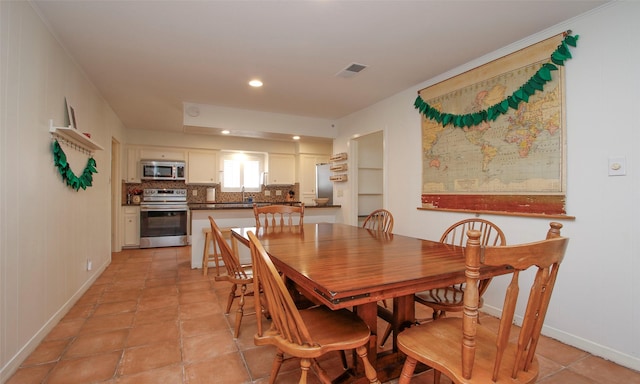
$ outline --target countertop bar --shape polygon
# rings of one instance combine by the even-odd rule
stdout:
[[[192,203],[188,205],[191,210],[207,210],[230,209],[253,209],[253,203],[244,203],[238,202],[236,203]],[[258,206],[279,205],[289,205],[300,204],[295,202],[255,202]],[[305,205],[305,209],[314,208],[340,208],[340,205],[325,205],[321,206],[311,205]]]
[[[229,204],[219,203],[214,204],[196,203],[189,204],[190,209],[191,231],[191,268],[202,268],[202,264],[204,244],[204,238],[203,228],[210,228],[209,216],[213,217],[220,228],[248,227],[255,225],[255,219],[251,203],[242,204],[242,203]],[[327,223],[342,222],[342,213],[340,205],[327,205],[325,206],[305,205],[304,223],[319,223],[323,222]],[[248,247],[240,247],[239,252],[240,261],[245,263],[250,262],[251,258]],[[279,204],[295,204],[295,202],[256,202],[256,203]]]

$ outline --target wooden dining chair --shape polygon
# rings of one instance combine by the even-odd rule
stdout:
[[[239,298],[236,314],[234,332],[234,337],[238,338],[242,319],[244,315],[245,296],[254,296],[254,290],[250,290],[248,286],[255,287],[251,265],[241,265],[237,255],[237,250],[233,251],[225,239],[220,229],[213,218],[209,216],[211,231],[215,241],[214,243],[218,245],[223,263],[227,273],[215,277],[216,281],[226,281],[231,284],[231,288],[228,297],[225,315],[229,315],[234,299]],[[255,301],[260,301],[257,297]],[[238,287],[240,288],[238,293]]]
[[[406,329],[398,335],[398,348],[407,356],[398,384],[408,384],[418,361],[434,368],[434,383],[439,383],[442,372],[455,383],[470,383],[485,384],[494,382],[515,384],[534,383],[538,377],[539,367],[535,352],[558,272],[568,244],[568,238],[560,236],[561,223],[551,223],[546,240],[532,243],[508,246],[483,246],[480,241],[482,234],[479,230],[469,230],[465,251],[466,267],[466,287],[464,297],[464,309],[462,318],[443,318]],[[498,330],[478,324],[479,288],[479,269],[484,266],[509,266],[512,270],[512,279],[506,291],[502,313]],[[528,300],[517,340],[510,338],[520,286],[519,279],[521,272],[530,269],[536,272],[529,293]]]
[[[506,239],[502,230],[496,225],[488,220],[474,218],[458,221],[446,229],[440,239],[442,243],[458,246],[463,246],[466,238],[466,232],[471,229],[479,230],[481,233],[481,245],[506,245]],[[461,312],[463,309],[464,285],[466,284],[462,283],[451,286],[433,289],[416,293],[414,297],[415,302],[430,307],[433,311],[432,317],[434,320],[445,315],[448,312]],[[480,281],[479,285],[480,297],[480,305],[482,305],[482,296],[488,287],[491,279],[485,279]],[[392,331],[391,323],[386,329],[381,339],[380,345],[384,346]],[[379,316],[388,321],[388,315],[379,309],[378,312]]]
[[[363,228],[372,230],[381,231],[387,233],[391,233],[393,229],[394,223],[393,214],[392,216],[391,212],[385,209],[377,209],[370,213],[364,221],[363,224]]]
[[[258,206],[254,203],[253,207],[254,215],[256,223],[256,227],[283,226],[303,225],[304,213],[304,203],[297,205],[283,205],[277,204],[265,206]]]
[[[441,244],[442,243],[463,247],[466,240],[466,233],[470,230],[477,230],[481,232],[480,242],[482,246],[502,246],[506,245],[506,239],[502,230],[496,225],[488,220],[473,218],[459,221],[446,229],[440,239]],[[463,309],[463,303],[465,284],[461,283],[456,285],[419,292],[414,295],[414,302],[425,305],[433,309],[433,318],[434,320],[445,315],[448,312],[461,312]],[[482,306],[482,298],[492,279],[484,279],[479,282],[479,287],[480,306]]]
[[[308,372],[311,366],[322,383],[331,383],[331,380],[316,359],[330,352],[355,349],[363,364],[365,375],[370,383],[380,383],[375,370],[367,357],[367,348],[371,334],[369,327],[355,314],[347,309],[333,310],[321,305],[298,310],[281,276],[260,242],[253,232],[249,232],[250,247],[255,273],[255,283],[261,287],[271,318],[271,327],[263,330],[262,317],[259,317],[254,343],[258,346],[273,345],[277,350],[268,382],[273,384],[283,363],[285,354],[300,359],[301,375],[299,384],[307,383]],[[256,311],[261,310],[256,302]]]

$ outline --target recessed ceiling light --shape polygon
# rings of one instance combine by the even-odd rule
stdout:
[[[253,87],[261,87],[263,85],[262,81],[256,79],[249,81],[249,85]]]
[[[296,136],[298,135],[294,136],[291,138],[294,140],[299,140],[300,138],[300,136]]]
[[[230,131],[228,130],[223,130],[222,129],[221,134],[226,135],[230,134]]]

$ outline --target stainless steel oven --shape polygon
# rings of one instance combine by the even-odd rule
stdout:
[[[143,193],[143,201],[140,206],[140,247],[145,248],[178,246],[183,246],[188,245],[189,211],[187,203],[186,189],[145,189]]]

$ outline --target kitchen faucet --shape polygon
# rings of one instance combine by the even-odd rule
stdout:
[[[241,188],[242,196],[242,201],[244,204],[245,200],[245,189],[244,184]]]

